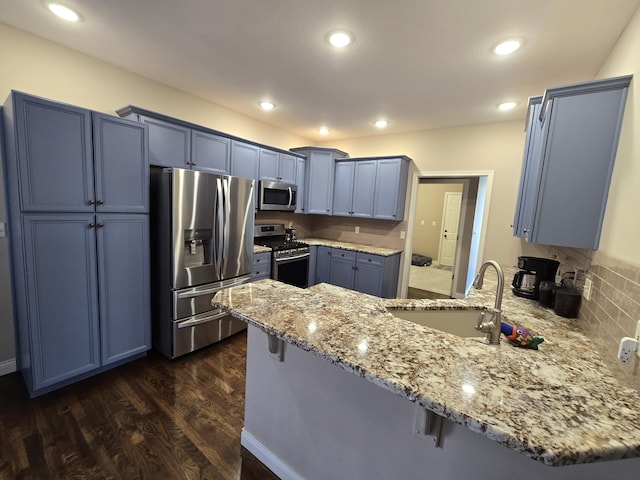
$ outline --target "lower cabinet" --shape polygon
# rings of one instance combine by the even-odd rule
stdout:
[[[252,281],[255,281],[271,277],[271,252],[262,252],[260,253],[254,253],[253,260],[253,264]]]
[[[318,247],[315,269],[315,283],[328,283],[379,297],[392,298],[396,297],[400,260],[400,254],[385,256],[371,254],[338,248]]]
[[[18,309],[25,308],[27,315],[19,315],[20,364],[30,394],[34,396],[66,384],[71,379],[145,352],[151,347],[149,283],[149,233],[148,216],[143,214],[69,214],[31,214],[23,216],[25,261],[24,270],[24,289],[17,288]]]

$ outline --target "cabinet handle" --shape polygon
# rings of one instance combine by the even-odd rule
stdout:
[[[99,223],[96,225],[100,228],[104,227],[104,224],[103,223]]]
[[[529,229],[525,229],[527,228],[523,229],[523,233],[529,233]]]
[[[94,228],[95,226],[95,224],[94,223],[90,223],[89,226],[89,228]]]
[[[96,202],[100,205],[103,205],[104,203],[104,201],[103,200],[99,200]]]
[[[94,205],[96,203],[95,200],[90,200],[87,202],[91,205]]]

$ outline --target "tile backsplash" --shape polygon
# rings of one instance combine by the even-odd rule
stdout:
[[[634,354],[628,364],[621,363],[616,359],[620,341],[624,336],[634,337],[637,322],[640,318],[640,265],[614,258],[597,250],[593,256],[590,270],[586,276],[592,280],[591,298],[587,301],[583,298],[578,318],[582,321],[587,334],[616,377],[622,383],[640,390],[640,359]]]

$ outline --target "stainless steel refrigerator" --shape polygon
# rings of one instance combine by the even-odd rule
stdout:
[[[211,301],[217,291],[250,281],[252,269],[254,213],[253,199],[254,191],[254,180],[224,175],[219,175],[176,168],[152,169],[151,176],[151,248],[152,328],[153,346],[169,358],[175,358],[218,341],[246,328],[246,324],[212,307]]]

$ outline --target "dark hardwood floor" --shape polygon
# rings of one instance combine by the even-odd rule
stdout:
[[[408,299],[451,299],[451,296],[429,291],[424,290],[412,287],[408,287],[408,291],[407,296]]]
[[[203,350],[171,362],[153,350],[146,357],[97,376],[34,399],[29,398],[20,374],[16,373],[0,377],[0,479],[211,479],[274,480],[278,478],[240,446],[240,435],[243,424],[245,379],[246,333],[242,332]]]

